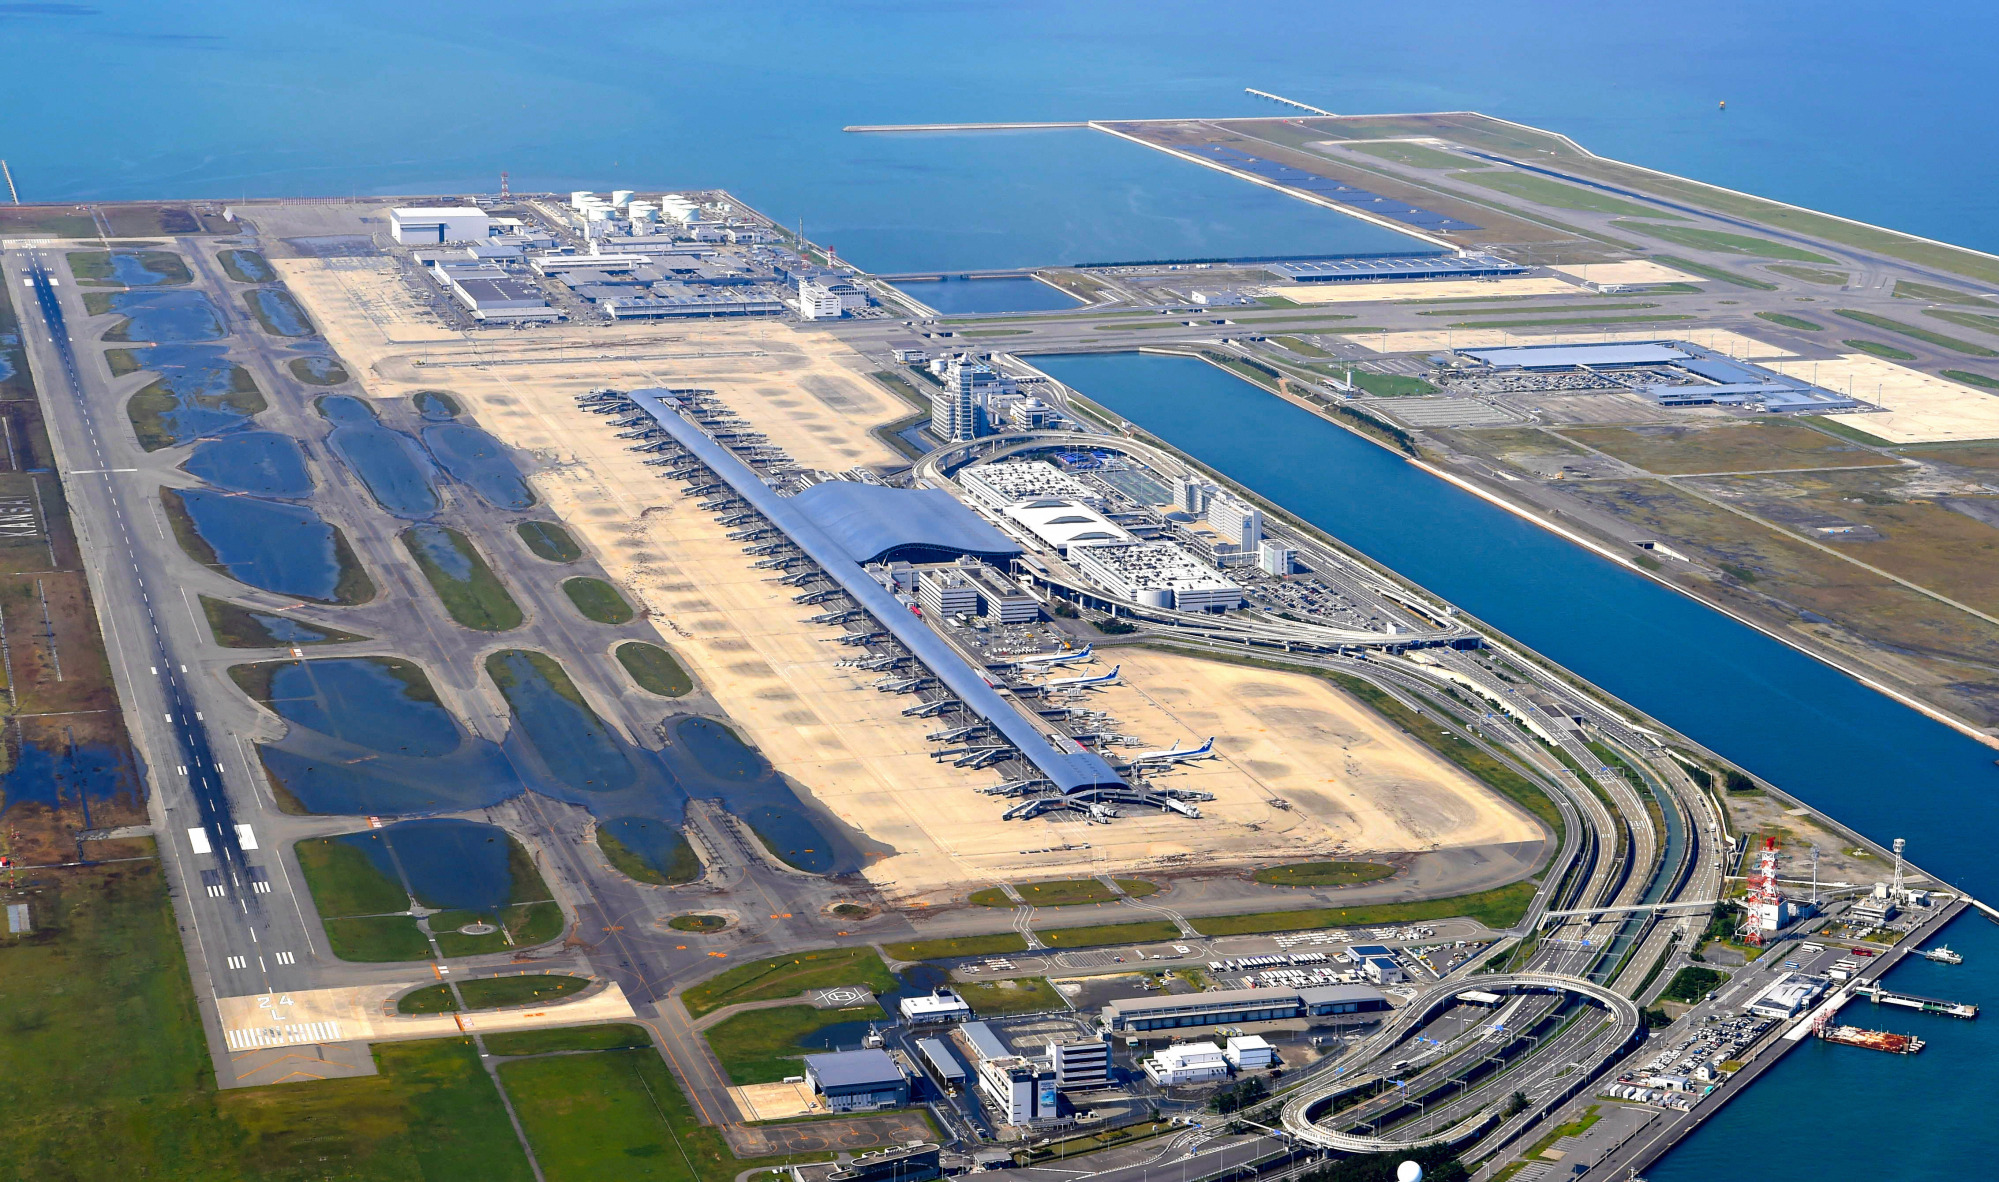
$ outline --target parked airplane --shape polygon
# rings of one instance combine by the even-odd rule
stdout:
[[[1093,652],[1093,645],[1086,645],[1084,649],[1071,652],[1061,652],[1028,657],[1008,662],[1008,667],[1024,669],[1059,666],[1091,660]]]
[[[1106,673],[1054,679],[1042,684],[1042,689],[1050,691],[1064,689],[1078,689],[1108,685],[1118,682],[1120,675],[1121,665]]]
[[[1214,737],[1210,737],[1202,744],[1197,747],[1177,748],[1140,753],[1130,761],[1135,764],[1144,763],[1174,763],[1205,758],[1213,756]]]

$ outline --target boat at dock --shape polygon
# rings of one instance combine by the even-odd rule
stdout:
[[[1877,982],[1863,982],[1854,986],[1853,994],[1869,998],[1877,1004],[1898,1006],[1929,1013],[1975,1020],[1980,1013],[1977,1004],[1954,1002],[1895,992],[1886,989]]]
[[[1814,1030],[1819,1038],[1830,1042],[1899,1054],[1916,1054],[1927,1044],[1916,1036],[1845,1026],[1821,1025]]]
[[[1940,946],[1936,948],[1918,951],[1917,955],[1935,962],[1953,965],[1961,965],[1964,959],[1962,955],[1952,950],[1947,946]]]

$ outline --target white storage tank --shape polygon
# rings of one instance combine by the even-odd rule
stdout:
[[[595,194],[588,191],[573,191],[570,195],[570,203],[572,207],[579,210],[596,198]]]
[[[611,195],[611,204],[615,207],[622,207],[628,204],[636,194],[632,190],[614,190]]]

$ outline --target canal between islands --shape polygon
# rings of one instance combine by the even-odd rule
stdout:
[[[1728,616],[1482,499],[1324,418],[1196,358],[1127,353],[1035,357],[1036,367],[1123,418],[1811,805],[1880,841],[1908,837],[1912,857],[1926,870],[1980,897],[1999,891],[1989,844],[1999,828],[1999,770],[1993,749]],[[1753,1125],[1762,1138],[1776,1121],[1800,1161],[1827,1162],[1826,1139],[1848,1135],[1797,1117],[1828,1098],[1827,1047],[1782,1062],[1721,1117],[1709,1121],[1647,1176],[1675,1181],[1726,1175],[1742,1159],[1732,1139]],[[1951,1019],[1897,1015],[1895,1029],[1935,1024],[1933,1045],[1963,1044],[1961,1050],[1920,1056],[1840,1055],[1839,1086],[1922,1093],[1944,1125],[1978,1121],[1991,1089],[1958,1086],[1967,1053],[1988,1049],[1985,1035]],[[1985,956],[1931,989],[1939,995],[1989,1005],[1999,998],[1999,939],[1975,913],[1954,925],[1950,939]],[[1893,975],[1933,976],[1927,962],[1915,961]],[[1882,1176],[1925,1177],[1919,1166]]]

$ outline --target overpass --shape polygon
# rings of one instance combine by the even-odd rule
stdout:
[[[1545,925],[1547,921],[1581,916],[1592,917],[1602,915],[1659,912],[1678,910],[1706,910],[1713,907],[1720,900],[1712,899],[1696,899],[1656,903],[1591,907],[1544,911],[1539,918],[1539,923]]]
[[[1413,999],[1376,1033],[1345,1057],[1364,1064],[1379,1059],[1456,1000],[1468,986],[1495,993],[1566,993],[1580,997],[1606,1010],[1620,1034],[1614,1052],[1600,1063],[1589,1065],[1577,1082],[1590,1080],[1642,1034],[1642,1019],[1636,1003],[1604,986],[1577,977],[1530,972],[1454,979],[1441,982]],[[1340,1074],[1310,1083],[1282,1106],[1281,1123],[1287,1133],[1305,1143],[1345,1153],[1371,1153],[1401,1151],[1437,1145],[1454,1145],[1473,1138],[1502,1116],[1497,1108],[1488,1108],[1438,1132],[1406,1139],[1339,1132],[1319,1124],[1316,1116],[1343,1094],[1390,1079],[1384,1072]]]

